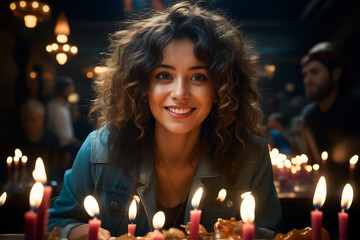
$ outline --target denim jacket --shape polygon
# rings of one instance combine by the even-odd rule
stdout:
[[[49,231],[56,226],[61,226],[61,237],[66,238],[71,230],[80,224],[87,223],[90,218],[83,207],[84,198],[88,195],[93,195],[99,203],[100,211],[101,227],[110,231],[112,236],[119,236],[127,232],[127,225],[129,224],[128,209],[134,194],[140,198],[140,202],[135,220],[137,236],[144,236],[148,231],[153,231],[152,222],[156,207],[156,174],[153,166],[141,169],[137,178],[132,173],[125,175],[121,168],[110,163],[108,159],[108,131],[105,127],[89,134],[78,153],[73,165],[72,169],[66,171],[62,190],[59,196],[53,199],[49,211],[50,215],[48,227]],[[239,220],[241,199],[240,194],[251,190],[256,202],[255,213],[255,226],[260,230],[255,237],[265,239],[272,239],[281,226],[282,214],[280,203],[273,182],[273,174],[267,144],[265,139],[249,134],[242,164],[235,186],[230,189],[225,178],[218,173],[212,166],[208,158],[201,159],[193,179],[186,205],[184,224],[190,220],[191,200],[195,192],[199,187],[203,187],[204,191],[199,208],[202,212],[201,217],[201,224],[210,232],[214,232],[214,224],[218,218],[227,219],[235,217]],[[219,190],[224,188],[227,190],[227,196],[223,202],[216,200]]]

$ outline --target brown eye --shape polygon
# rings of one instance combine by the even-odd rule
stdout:
[[[170,74],[169,74],[165,72],[162,72],[158,74],[155,76],[159,79],[163,80],[167,80],[171,79],[171,78]]]
[[[191,80],[196,81],[207,81],[207,77],[206,77],[202,74],[195,74],[191,79]]]

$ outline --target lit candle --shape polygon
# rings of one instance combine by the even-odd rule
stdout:
[[[136,217],[137,211],[137,203],[135,199],[133,199],[130,205],[129,210],[129,219],[131,223],[129,224],[128,225],[128,233],[134,236],[135,236],[136,224],[133,223]]]
[[[226,189],[221,189],[218,194],[218,196],[216,200],[219,200],[217,201],[223,202],[225,200],[227,193]]]
[[[359,157],[358,155],[354,155],[349,161],[349,176],[350,174],[349,178],[352,179],[354,178],[354,172],[356,165],[356,164],[358,161]]]
[[[14,165],[14,182],[16,185],[18,181],[19,171],[19,162],[20,158],[16,155],[16,157],[15,155],[13,159]]]
[[[28,159],[26,155],[23,155],[21,158],[21,174],[22,182],[24,182],[25,178],[26,170],[26,166]]]
[[[150,238],[152,239],[150,240],[163,240],[164,238],[160,231],[163,226],[164,226],[165,220],[165,215],[163,211],[159,211],[154,215],[153,220],[153,226],[155,230],[154,231]]]
[[[47,225],[48,219],[48,211],[50,203],[51,198],[52,188],[51,186],[45,186],[46,181],[47,183],[47,178],[45,169],[43,161],[40,157],[38,157],[35,164],[35,168],[32,174],[35,181],[38,181],[44,184],[44,188],[42,201],[41,204],[38,209],[37,226],[37,230],[36,232],[37,236],[37,240],[43,240],[45,236],[46,232]]]
[[[319,210],[323,205],[325,201],[326,195],[326,182],[324,177],[322,175],[319,180],[314,194],[313,203],[315,210],[311,211],[311,220],[312,236],[312,240],[321,240],[322,217],[323,215],[322,211]]]
[[[328,156],[328,155],[327,151],[323,151],[321,155],[322,161],[322,166],[325,167]]]
[[[201,210],[199,210],[197,209],[199,205],[200,201],[203,191],[204,190],[200,187],[196,192],[193,197],[191,203],[194,209],[190,211],[190,240],[198,240],[199,232],[199,227],[201,216]]]
[[[36,227],[38,214],[36,212],[37,209],[41,203],[43,195],[43,186],[40,182],[36,182],[33,186],[30,192],[30,210],[28,211],[24,214],[25,240],[37,240],[36,233]]]
[[[9,156],[6,161],[7,163],[7,181],[9,185],[11,182],[11,172],[13,171],[11,171],[13,159],[11,156]]]
[[[339,228],[339,240],[347,240],[348,238],[348,213],[345,212],[350,208],[353,198],[353,189],[350,184],[346,184],[343,190],[341,200],[341,210],[338,214]]]
[[[247,194],[244,198],[241,204],[240,210],[240,214],[243,221],[244,222],[242,226],[242,240],[253,240],[254,238],[255,227],[254,223],[255,215],[255,201],[254,197],[250,194]]]
[[[84,206],[87,212],[92,218],[93,219],[90,219],[88,223],[89,225],[88,235],[87,240],[97,240],[98,238],[98,231],[101,225],[101,220],[97,219],[99,218],[99,206],[96,200],[93,196],[89,195],[84,199]]]
[[[0,206],[4,205],[5,202],[7,197],[7,193],[6,192],[2,193],[2,195],[0,197]]]

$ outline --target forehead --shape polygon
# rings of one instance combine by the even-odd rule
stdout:
[[[327,70],[327,67],[322,63],[318,60],[315,60],[311,61],[304,66],[303,65],[302,72],[306,72],[310,71],[314,69],[325,70]]]

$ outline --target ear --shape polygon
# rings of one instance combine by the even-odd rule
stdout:
[[[342,73],[342,69],[339,67],[335,67],[332,71],[332,76],[335,82],[339,82],[338,81],[340,78]]]

